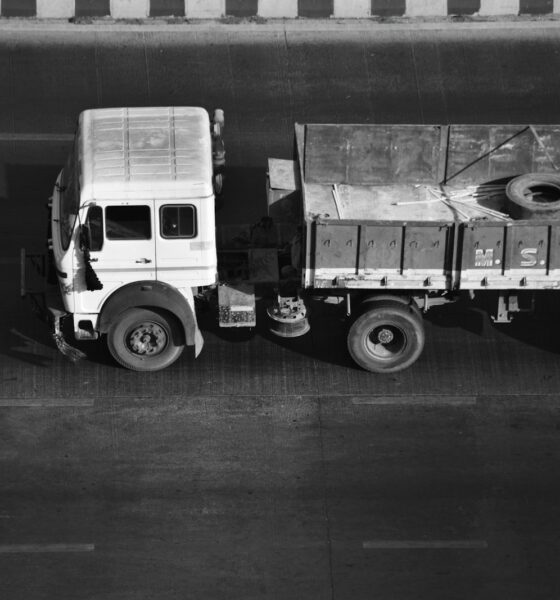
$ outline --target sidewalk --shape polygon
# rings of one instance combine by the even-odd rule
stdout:
[[[314,18],[375,18],[380,19],[403,18],[439,18],[453,16],[474,16],[482,18],[500,18],[520,15],[545,16],[560,13],[560,0],[0,0],[0,17],[20,17],[46,19],[61,19],[110,17],[116,19],[145,19],[151,17],[171,17],[191,19],[250,18],[275,19]]]
[[[218,19],[202,19],[190,20],[178,17],[135,19],[114,19],[110,17],[96,18],[51,19],[0,18],[0,31],[11,32],[31,32],[35,31],[76,33],[83,32],[155,32],[159,31],[180,32],[214,31],[227,33],[248,32],[270,33],[287,31],[300,32],[330,32],[373,31],[386,32],[402,30],[428,31],[433,30],[530,30],[557,29],[560,24],[560,14],[540,16],[468,17],[397,17],[378,19],[369,18],[355,19],[332,18],[324,19],[267,19],[259,17],[242,18],[238,17],[225,17]]]

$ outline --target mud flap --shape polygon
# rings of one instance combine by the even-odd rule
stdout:
[[[64,318],[68,316],[68,313],[54,308],[48,307],[49,319],[52,325],[52,336],[59,351],[72,362],[74,363],[86,357],[86,356],[83,352],[72,346],[65,340],[62,330],[62,322]]]
[[[180,290],[191,310],[192,316],[192,322],[188,325],[184,322],[187,342],[189,345],[189,337],[194,343],[194,355],[196,359],[203,349],[204,343],[204,339],[198,325],[198,321],[194,299],[194,295],[198,288],[189,288]]]
[[[27,253],[24,247],[20,249],[20,294],[22,298],[29,298],[32,310],[42,321],[47,323],[58,350],[65,356],[74,363],[86,356],[83,352],[72,346],[65,340],[62,328],[62,321],[70,314],[63,310],[59,294],[58,285],[48,285],[48,257],[43,253]]]
[[[195,343],[194,347],[195,353],[195,358],[198,357],[203,348],[204,344],[204,339],[198,327],[196,324],[194,338]]]

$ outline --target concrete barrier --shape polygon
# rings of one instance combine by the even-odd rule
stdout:
[[[479,15],[484,16],[517,15],[520,9],[520,4],[519,0],[481,0]]]
[[[110,5],[111,16],[116,19],[145,18],[149,15],[150,5],[150,0],[111,0]]]
[[[266,18],[296,18],[298,15],[298,0],[259,0],[258,11],[259,16]]]
[[[424,16],[447,16],[448,12],[448,0],[407,0],[406,15],[411,17]]]
[[[57,18],[69,18],[75,15],[75,0],[37,0],[36,9],[38,18],[44,19]]]
[[[337,18],[364,18],[390,15],[413,17],[443,17],[452,14],[471,14],[476,13],[483,16],[560,13],[560,0],[448,0],[407,0],[395,4],[396,8],[389,11],[387,7],[392,6],[385,0],[315,0],[311,14],[330,16]],[[66,19],[76,15],[76,0],[0,0],[0,16],[28,16],[34,13],[38,19]],[[212,19],[242,13],[247,5],[246,0],[178,0],[184,3],[184,13],[187,18],[196,19]],[[256,15],[266,18],[293,18],[310,13],[304,0],[259,0],[255,5]],[[110,0],[110,15],[115,18],[147,18],[155,7],[157,0]],[[100,6],[107,6],[107,0],[89,0],[87,6],[93,15],[99,14]],[[80,16],[89,10],[81,7]],[[162,13],[160,8],[156,14]]]
[[[186,18],[201,19],[205,19],[220,18],[226,15],[226,0],[186,0],[185,12]]]
[[[371,14],[371,10],[372,4],[371,0],[334,0],[334,16],[340,18],[360,18],[369,17]]]

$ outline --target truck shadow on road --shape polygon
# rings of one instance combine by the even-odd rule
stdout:
[[[560,323],[555,312],[556,300],[545,293],[536,296],[534,314],[528,311],[512,315],[512,320],[508,323],[497,323],[492,318],[496,305],[496,299],[487,295],[472,302],[460,301],[453,305],[433,308],[426,316],[426,320],[434,327],[440,329],[459,329],[475,335],[488,341],[503,341],[513,344],[519,344],[519,350],[525,345],[556,354],[560,353]]]
[[[7,356],[29,364],[33,366],[46,368],[51,366],[53,362],[53,357],[51,357],[51,350],[57,351],[55,345],[51,339],[42,335],[31,337],[17,328],[13,327],[9,331],[9,340],[4,352]]]
[[[529,347],[555,354],[560,354],[560,324],[554,316],[552,304],[546,311],[544,306],[535,315],[519,314],[508,324],[494,323],[489,315],[490,307],[481,303],[459,302],[453,305],[433,308],[425,315],[426,343],[425,355],[429,361],[434,350],[438,356],[438,346],[447,347],[451,344],[469,343],[475,355],[487,351],[489,344],[494,346],[498,355],[502,355],[504,365],[508,364],[510,353],[523,357]],[[221,329],[213,318],[211,310],[201,321],[201,328],[226,343],[240,345],[252,341],[262,345],[263,351],[275,353],[273,346],[281,348],[292,354],[302,356],[318,362],[359,371],[362,369],[353,363],[348,352],[346,338],[349,325],[343,306],[312,304],[309,316],[311,330],[299,338],[282,338],[273,333],[266,315],[266,304],[262,303],[258,308],[257,327],[249,330],[239,329]]]
[[[199,326],[208,343],[202,354],[211,351],[212,342],[235,347],[240,356],[251,351],[264,354],[280,361],[285,353],[306,358],[324,364],[360,371],[348,354],[346,340],[348,325],[343,306],[311,303],[309,315],[311,330],[303,336],[295,338],[284,338],[274,334],[266,314],[267,300],[262,300],[257,304],[257,326],[253,328],[221,328],[217,322],[216,313],[211,307],[199,312]],[[560,354],[560,323],[554,313],[554,303],[546,300],[534,316],[520,313],[510,324],[493,323],[488,313],[489,306],[459,302],[453,305],[433,308],[425,316],[427,342],[425,353],[443,343],[451,343],[450,337],[461,345],[460,332],[464,332],[476,346],[487,348],[488,343],[495,344],[498,352],[522,354],[530,347],[556,354]],[[30,307],[23,302],[13,311],[11,321],[4,321],[0,352],[6,356],[42,369],[50,368],[62,359],[47,325],[31,312]],[[104,340],[93,342],[70,342],[86,355],[86,361],[102,366],[120,368],[111,357]],[[68,320],[65,327],[66,339],[72,340],[72,324]],[[187,360],[191,353],[187,351],[181,361]]]
[[[317,303],[311,303],[308,318],[312,329],[304,335],[292,338],[276,335],[273,331],[272,321],[267,316],[266,309],[269,304],[269,300],[263,299],[257,303],[257,326],[253,328],[221,328],[215,317],[215,311],[211,310],[199,314],[199,324],[203,333],[209,333],[226,343],[233,344],[242,344],[253,340],[257,343],[264,343],[269,347],[274,346],[284,349],[295,355],[301,355],[325,363],[346,367],[357,368],[349,357],[346,348],[346,340],[347,326],[345,322],[344,313],[339,306],[322,306]]]

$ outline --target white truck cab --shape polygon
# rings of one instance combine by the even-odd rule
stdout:
[[[194,310],[193,288],[215,284],[217,277],[215,226],[215,190],[220,187],[224,154],[221,133],[224,113],[216,110],[212,124],[205,109],[193,107],[148,107],[87,110],[80,115],[72,152],[57,180],[53,194],[51,224],[53,259],[65,310],[72,315],[76,339],[94,339],[106,333],[110,352],[120,364],[136,370],[158,370],[176,360],[185,345],[194,346],[197,355],[203,345]]]

